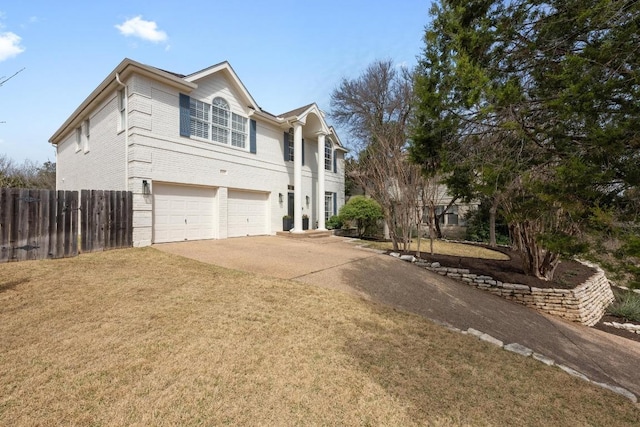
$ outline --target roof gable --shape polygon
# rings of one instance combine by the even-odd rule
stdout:
[[[260,108],[257,104],[235,72],[231,66],[227,61],[225,61],[191,74],[184,77],[184,80],[188,82],[195,83],[213,75],[217,73],[222,73],[231,84],[236,93],[240,95],[246,106],[254,110],[259,110]]]

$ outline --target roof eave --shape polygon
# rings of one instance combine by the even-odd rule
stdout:
[[[121,81],[126,79],[132,74],[138,74],[160,81],[181,91],[189,93],[198,86],[194,83],[188,82],[170,73],[137,62],[127,58],[125,58],[76,109],[56,132],[50,137],[49,142],[56,146],[70,130],[76,128],[85,118],[84,113],[104,100],[118,84],[116,80],[116,75],[119,75]]]

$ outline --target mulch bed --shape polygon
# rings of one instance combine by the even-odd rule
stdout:
[[[520,284],[540,288],[572,289],[581,284],[594,274],[595,270],[576,261],[570,260],[564,260],[558,265],[552,281],[546,281],[524,274],[518,253],[508,248],[501,247],[497,248],[486,248],[496,250],[509,256],[510,260],[495,260],[433,254],[421,252],[421,258],[431,262],[438,262],[444,267],[469,269],[474,274],[486,275],[505,283]],[[415,255],[414,251],[408,253]]]
[[[490,276],[504,283],[522,284],[533,287],[542,288],[571,289],[576,287],[583,283],[594,274],[595,270],[574,260],[564,260],[558,265],[552,281],[546,281],[524,274],[519,256],[516,252],[508,248],[500,247],[488,249],[497,250],[509,256],[510,260],[494,260],[434,254],[422,253],[420,258],[430,262],[438,262],[444,267],[469,269],[472,274],[480,274]],[[606,332],[640,342],[640,335],[624,330],[605,325],[604,322],[633,323],[624,319],[606,314],[593,328]],[[415,256],[415,252],[405,252],[409,254]]]

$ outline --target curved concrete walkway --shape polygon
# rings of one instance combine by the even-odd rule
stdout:
[[[357,248],[349,239],[334,237],[315,239],[294,239],[272,236],[172,243],[155,245],[157,249],[221,266],[348,292],[370,300],[402,309],[462,330],[472,328],[483,332],[507,344],[518,343],[563,365],[582,373],[593,381],[623,388],[640,397],[640,343],[547,315],[388,256]]]

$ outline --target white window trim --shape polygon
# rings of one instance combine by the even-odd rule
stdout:
[[[126,123],[127,105],[126,93],[125,89],[119,89],[117,97],[119,115],[117,132],[119,133],[125,130]]]
[[[332,192],[325,192],[325,210],[324,214],[325,216],[325,220],[329,220],[335,213],[333,211],[334,203],[333,198],[334,196]]]
[[[231,116],[230,121],[231,125],[230,127],[229,138],[230,146],[241,149],[247,150],[247,142],[249,138],[249,134],[248,130],[249,124],[247,118],[243,116],[231,111],[230,114]],[[234,144],[234,134],[244,136],[243,146],[239,146]],[[243,128],[244,128],[242,132],[238,130],[234,130],[234,118],[239,118]]]
[[[334,172],[333,171],[333,145],[331,140],[327,139],[325,142],[324,152],[324,167],[326,171]]]
[[[294,149],[295,145],[294,138],[294,129],[290,127],[289,131],[288,144],[288,161],[293,162],[295,159],[295,153]]]
[[[88,153],[90,150],[90,145],[89,147],[90,139],[90,119],[86,119],[83,123],[83,149],[84,153]]]
[[[198,140],[205,141],[221,146],[226,146],[230,148],[247,152],[250,150],[249,143],[249,118],[243,114],[239,114],[231,109],[230,104],[225,98],[217,96],[212,99],[211,103],[194,99],[191,100],[205,105],[207,109],[207,120],[201,119],[190,114],[190,120],[195,120],[207,125],[207,137],[198,136],[190,129],[190,137]],[[213,105],[217,98],[223,101],[229,109],[224,109],[228,114],[227,120],[228,126],[222,126],[214,123],[213,109]],[[218,127],[222,129],[226,130],[226,143],[213,139],[214,127]],[[233,124],[234,116],[241,119],[244,123],[245,133],[234,130]],[[233,133],[244,135],[244,142],[242,147],[233,144]]]
[[[453,204],[447,212],[441,219],[440,224],[442,226],[459,226],[461,220],[458,205]],[[440,215],[447,205],[436,205],[435,215]],[[455,220],[450,222],[450,219]]]
[[[75,130],[74,136],[75,140],[75,151],[76,153],[82,150],[82,138],[83,138],[82,134],[83,134],[82,130],[82,126],[78,126]]]

